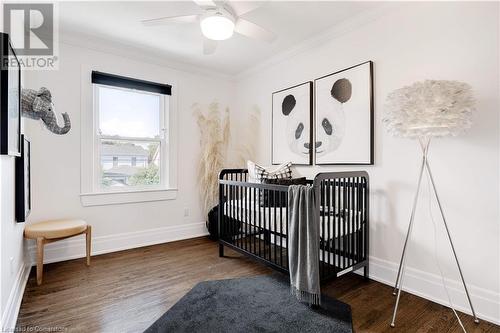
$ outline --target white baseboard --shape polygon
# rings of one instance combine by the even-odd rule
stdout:
[[[29,275],[31,266],[23,263],[20,268],[17,275],[13,285],[2,316],[1,324],[1,332],[12,332],[15,328],[16,323],[24,292]]]
[[[204,222],[200,222],[159,228],[133,232],[104,236],[92,237],[92,255],[96,255],[152,245],[203,236],[208,235]],[[44,263],[50,263],[85,257],[85,240],[83,235],[46,245],[44,253]],[[29,245],[29,263],[33,266],[36,262],[36,244]]]
[[[407,292],[446,306],[450,306],[440,276],[409,267],[406,267],[403,290]],[[500,294],[467,283],[467,285],[476,314],[479,318],[496,324],[500,324]],[[398,268],[398,264],[377,258],[370,257],[370,278],[374,280],[388,285],[393,286],[396,278]],[[446,284],[455,309],[465,313],[471,314],[471,312],[463,286],[460,281],[454,280],[446,279]]]

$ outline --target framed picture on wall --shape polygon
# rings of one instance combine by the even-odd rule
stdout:
[[[15,198],[16,218],[17,222],[25,222],[31,210],[31,167],[30,163],[31,143],[22,134],[21,157],[16,157],[15,176]]]
[[[287,162],[291,162],[296,165],[308,165],[312,164],[312,149],[311,145],[312,139],[312,82],[308,82],[275,92],[272,95],[272,164],[279,164]]]
[[[13,48],[10,42],[8,34],[0,33],[0,126],[0,154],[15,156],[20,156],[21,140],[20,129],[21,131],[21,112],[20,108],[21,104],[20,98],[21,92],[21,75],[20,64]]]
[[[369,61],[325,76],[315,80],[315,100],[316,104],[315,113],[315,161],[317,165],[373,165],[374,129],[373,100],[373,63]]]

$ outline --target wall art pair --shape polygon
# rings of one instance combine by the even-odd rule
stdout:
[[[318,165],[373,165],[373,63],[369,61],[319,78],[312,82],[308,82],[272,93],[272,164],[279,164],[290,161],[297,165],[310,165],[314,162]]]

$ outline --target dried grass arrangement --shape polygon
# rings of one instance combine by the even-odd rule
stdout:
[[[250,112],[249,112],[244,126],[239,134],[238,146],[234,148],[236,152],[236,167],[241,168],[246,168],[247,164],[247,160],[256,160],[256,143],[260,137],[260,109],[255,104]]]
[[[198,179],[202,201],[203,216],[207,216],[209,210],[217,204],[218,198],[218,174],[223,167],[227,159],[227,148],[229,143],[230,133],[230,125],[229,110],[227,107],[221,116],[219,104],[214,102],[208,106],[208,110],[204,112],[199,104],[193,105],[193,112],[200,130],[200,139],[201,151],[198,169]]]

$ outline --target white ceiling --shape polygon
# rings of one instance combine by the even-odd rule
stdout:
[[[165,57],[173,61],[196,66],[229,75],[235,75],[324,31],[349,18],[380,6],[380,2],[321,2],[311,1],[295,2],[291,1],[265,2],[256,10],[246,14],[243,17],[275,33],[278,38],[272,43],[261,42],[236,34],[228,40],[220,42],[215,54],[206,56],[202,52],[202,44],[203,38],[198,24],[175,24],[164,26],[144,27],[139,20],[168,16],[183,15],[202,13],[200,9],[194,2],[186,1],[127,2],[115,1],[105,2],[94,1],[90,2],[59,2],[59,28],[63,41],[65,36],[95,38],[118,44],[132,46],[158,56]]]

